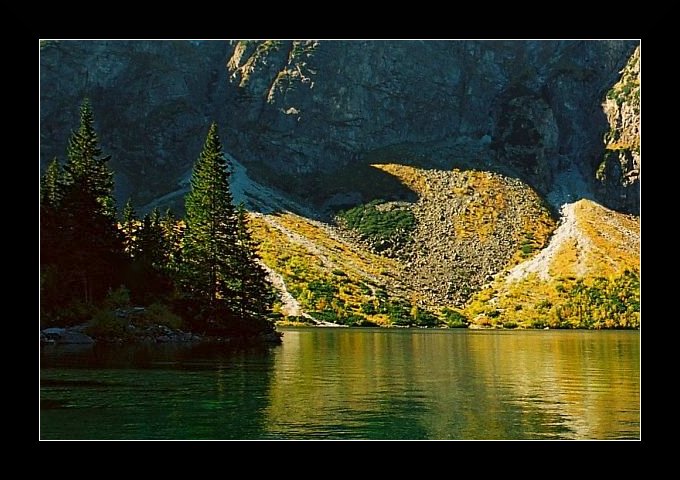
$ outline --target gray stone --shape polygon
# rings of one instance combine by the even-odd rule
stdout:
[[[47,336],[59,336],[63,334],[66,330],[65,328],[51,327],[53,328],[48,328],[43,330],[42,333]]]
[[[40,334],[40,338],[41,344],[51,344],[55,343],[55,340],[52,338],[50,338],[42,332]]]
[[[44,336],[50,343],[65,344],[93,344],[94,340],[80,330],[82,329],[78,327],[62,328],[55,328],[44,329],[41,333],[41,338]]]

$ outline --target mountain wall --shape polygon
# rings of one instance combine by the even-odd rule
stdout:
[[[112,155],[120,200],[130,195],[140,205],[178,189],[197,156],[210,119],[219,121],[226,149],[245,165],[254,177],[319,206],[332,208],[368,201],[381,193],[362,187],[355,177],[388,175],[368,170],[373,163],[403,163],[426,168],[478,167],[521,178],[544,195],[554,189],[556,179],[562,170],[576,171],[593,195],[609,206],[637,213],[640,203],[633,194],[620,201],[621,175],[598,175],[604,152],[603,138],[614,115],[602,104],[637,45],[630,41],[162,41],[45,41],[41,47],[41,164],[56,156],[63,158],[68,134],[76,126],[78,106],[84,96],[91,98],[104,149]]]

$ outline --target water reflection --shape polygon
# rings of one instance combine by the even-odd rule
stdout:
[[[315,329],[299,330],[289,329],[286,333],[284,345],[275,354],[275,371],[267,414],[267,432],[271,437],[302,438],[465,438],[639,438],[639,334],[635,332],[552,332],[390,331],[381,330],[367,331]]]
[[[41,438],[116,439],[227,439],[262,438],[265,427],[263,413],[266,407],[273,359],[266,349],[234,349],[210,345],[152,345],[148,346],[98,346],[87,349],[66,349],[59,347],[44,348],[41,357]]]

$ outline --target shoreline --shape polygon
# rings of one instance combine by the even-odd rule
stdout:
[[[445,325],[433,327],[421,326],[414,325],[410,326],[388,325],[355,326],[336,324],[313,324],[301,322],[286,322],[277,322],[276,327],[287,328],[338,328],[369,329],[402,330],[406,329],[427,330],[457,330],[490,331],[569,331],[640,331],[640,328],[602,328],[598,329],[592,328],[588,328],[568,327],[564,328],[552,327],[536,328],[519,326],[511,328],[505,328],[502,326],[484,326],[472,324],[460,327],[450,327]]]
[[[283,333],[276,331],[250,336],[220,336],[200,334],[193,332],[189,332],[160,325],[155,325],[139,332],[127,332],[121,335],[91,336],[85,333],[86,324],[69,327],[52,327],[40,330],[40,347],[51,345],[93,345],[97,344],[120,345],[197,344],[272,344],[281,344]]]

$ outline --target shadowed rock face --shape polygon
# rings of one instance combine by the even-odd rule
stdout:
[[[392,161],[400,163],[400,154],[419,152],[408,160],[424,166],[448,167],[462,165],[502,171],[523,178],[544,194],[551,190],[558,171],[576,167],[588,181],[596,182],[594,173],[603,156],[602,138],[609,126],[601,102],[636,46],[636,42],[608,41],[572,42],[378,41],[264,42],[56,42],[41,46],[41,136],[43,165],[56,155],[63,158],[68,134],[76,126],[78,106],[84,95],[91,98],[104,150],[113,155],[112,166],[117,172],[118,198],[131,194],[140,205],[175,189],[194,162],[211,119],[219,121],[226,149],[248,167],[252,174],[293,194],[305,196],[309,180],[355,170],[373,158],[376,151],[391,146]],[[621,205],[634,212],[636,205]]]

